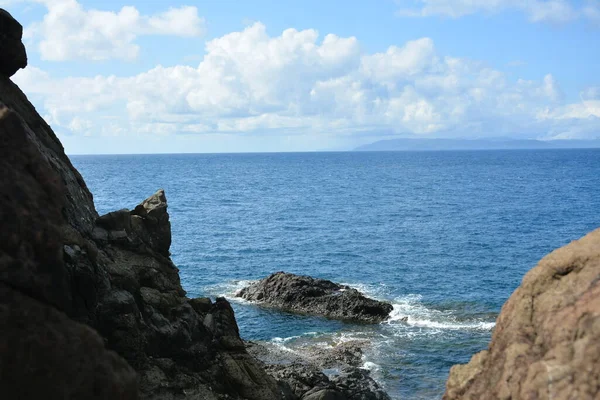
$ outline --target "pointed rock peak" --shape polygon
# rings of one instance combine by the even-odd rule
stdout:
[[[164,214],[168,215],[166,211],[167,209],[167,201],[165,193],[163,189],[159,189],[158,191],[148,198],[143,201],[138,205],[135,208],[131,213],[133,215],[137,215],[143,217],[159,217]]]
[[[169,215],[167,211],[167,201],[164,190],[160,189],[154,194],[135,207],[131,214],[133,216],[141,217],[143,221],[144,230],[148,235],[138,230],[138,234],[142,237],[148,236],[153,248],[162,254],[168,256],[171,242],[171,228],[169,219]]]
[[[141,204],[145,209],[149,213],[158,208],[167,208],[167,200],[163,189],[159,189],[157,192],[142,202]]]

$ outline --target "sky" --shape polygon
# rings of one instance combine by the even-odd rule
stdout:
[[[447,138],[600,139],[600,0],[345,0],[168,1],[146,0],[0,0],[0,5],[21,22],[30,65],[12,77],[61,139],[68,154],[248,152],[346,150],[384,138]]]

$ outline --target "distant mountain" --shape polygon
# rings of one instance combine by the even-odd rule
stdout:
[[[557,140],[545,141],[529,139],[525,140],[513,139],[435,139],[404,138],[398,139],[383,140],[357,147],[354,151],[429,151],[452,150],[478,150],[511,149],[556,149],[579,148],[600,148],[600,140]]]

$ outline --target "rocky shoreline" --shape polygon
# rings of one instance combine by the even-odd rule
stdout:
[[[371,377],[369,371],[361,368],[362,362],[363,346],[370,345],[362,341],[354,341],[339,344],[331,348],[325,348],[321,346],[313,348],[306,348],[301,352],[292,353],[281,349],[272,343],[246,342],[248,352],[263,363],[268,374],[275,378],[286,398],[291,400],[346,399],[375,400],[389,400],[390,398]]]
[[[388,319],[393,308],[391,304],[368,298],[355,289],[326,280],[282,272],[277,272],[240,290],[236,296],[259,304],[286,311],[319,316],[347,321],[365,323],[379,323]]]
[[[367,399],[384,400],[389,398],[359,364],[361,344],[347,345],[318,355],[284,356],[265,344],[243,343],[232,308],[226,299],[188,298],[180,283],[179,271],[170,258],[171,231],[166,194],[161,190],[130,210],[120,210],[99,217],[92,196],[79,172],[74,168],[55,134],[10,77],[27,63],[20,24],[0,8],[0,225],[0,366],[0,393],[7,399],[174,399],[322,400]],[[527,276],[502,309],[489,349],[474,356],[469,364],[451,368],[445,399],[509,398],[516,399],[596,399],[600,393],[600,229],[544,258]],[[372,323],[386,319],[392,306],[366,299],[352,289],[306,277],[276,275],[245,291],[246,298],[297,312],[307,312],[315,306],[321,316]],[[336,374],[325,375],[324,369],[338,369]],[[295,287],[293,293],[279,289]],[[271,293],[271,283],[278,289]]]
[[[170,258],[171,232],[166,194],[160,190],[130,210],[125,209],[98,216],[92,196],[80,174],[72,165],[56,135],[17,86],[10,80],[10,76],[26,65],[26,57],[21,40],[22,26],[5,11],[0,9],[0,182],[3,195],[0,200],[0,324],[0,392],[4,398],[93,399],[247,399],[252,400],[295,399],[280,390],[282,383],[269,374],[262,363],[249,353],[241,339],[233,310],[226,299],[188,298],[180,283],[179,271]]]

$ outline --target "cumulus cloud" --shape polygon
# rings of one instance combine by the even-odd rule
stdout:
[[[508,10],[517,10],[525,13],[531,22],[544,22],[561,24],[573,21],[583,17],[597,23],[600,19],[600,9],[597,2],[590,0],[582,7],[575,6],[567,0],[410,0],[396,0],[400,8],[397,12],[398,16],[416,17],[441,16],[456,18],[476,13],[493,14]]]
[[[196,66],[157,67],[130,77],[100,76],[89,78],[55,78],[34,67],[29,67],[15,75],[15,80],[43,111],[54,127],[67,133],[99,135],[118,134],[229,134],[258,135],[283,133],[350,136],[376,132],[407,135],[510,136],[521,135],[527,137],[575,135],[579,138],[598,133],[597,88],[586,89],[578,103],[566,104],[558,82],[551,74],[532,80],[511,80],[504,73],[477,61],[440,55],[432,39],[424,38],[393,46],[380,53],[365,54],[356,38],[327,35],[321,38],[317,31],[289,29],[271,37],[262,23],[256,23],[241,31],[228,34],[208,42],[203,60]]]
[[[125,6],[119,12],[85,9],[77,0],[34,0],[48,8],[42,21],[26,28],[25,34],[27,38],[36,42],[43,60],[60,61],[81,59],[94,61],[112,59],[131,60],[137,58],[140,48],[135,42],[138,37],[144,35],[171,35],[185,37],[194,37],[204,35],[204,21],[199,15],[196,7],[186,6],[178,8],[172,8],[154,15],[142,15],[135,7]]]

